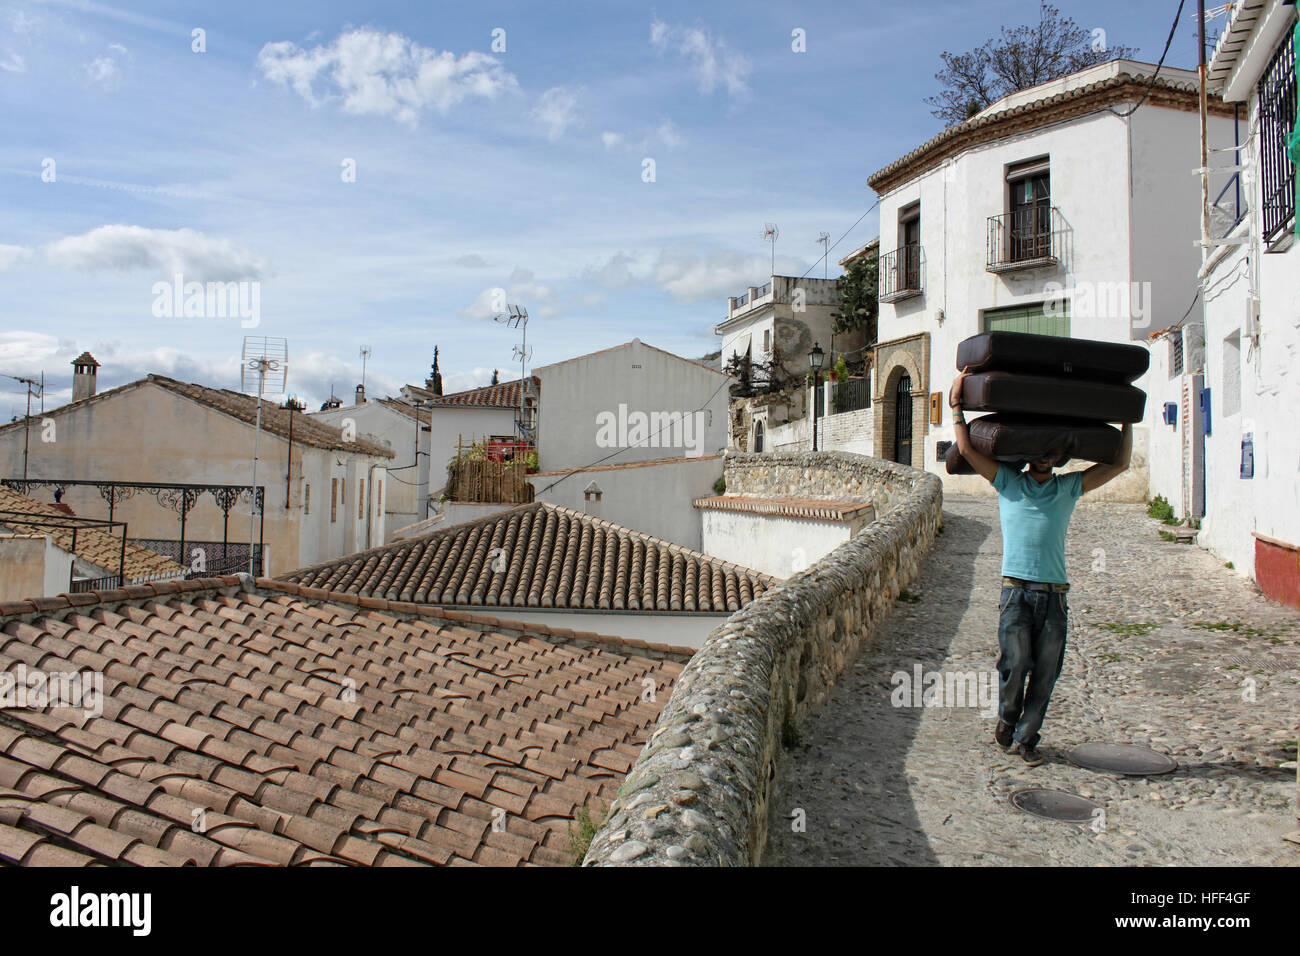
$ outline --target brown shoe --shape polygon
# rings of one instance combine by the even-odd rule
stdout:
[[[1014,744],[1013,738],[1014,726],[999,718],[995,730],[994,738],[997,745],[1004,751],[1009,752]]]
[[[1029,747],[1022,743],[1018,743],[1009,751],[1012,755],[1019,756],[1025,763],[1028,767],[1035,767],[1041,765],[1044,761],[1044,759],[1036,747]]]

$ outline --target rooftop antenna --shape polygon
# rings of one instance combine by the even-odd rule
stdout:
[[[40,398],[42,414],[44,410],[44,378],[43,370],[40,381],[24,377],[5,374],[2,376],[26,385],[26,410],[24,422],[23,478],[25,482],[28,477],[28,466],[30,435],[31,403],[34,396]]]
[[[359,355],[363,362],[362,387],[363,393],[365,392],[366,374],[366,367],[369,356],[373,353],[369,345],[360,346]]]
[[[829,249],[829,241],[830,237],[829,233],[822,231],[819,235],[816,241],[824,246],[823,256],[824,266],[824,279],[828,278],[828,263],[827,261]]]
[[[775,275],[775,266],[774,262],[775,248],[775,243],[779,235],[779,228],[776,223],[769,222],[765,222],[760,233],[760,238],[764,241],[771,243],[772,269],[771,275]]]
[[[257,414],[252,466],[252,488],[253,502],[250,511],[249,576],[255,576],[255,540],[256,519],[263,511],[263,497],[257,487],[258,456],[262,415],[262,398],[264,394],[284,394],[286,390],[288,361],[287,339],[278,337],[244,336],[241,360],[241,391],[247,394],[255,389],[257,396]]]
[[[527,346],[526,331],[529,316],[525,307],[509,303],[505,312],[496,314],[494,320],[511,328],[520,328],[522,335],[522,343],[513,347],[512,358],[520,362],[521,370],[519,409],[516,424],[517,433],[524,437],[530,437],[533,431],[531,419],[526,410],[526,396],[530,390],[527,385],[527,363],[533,351]]]

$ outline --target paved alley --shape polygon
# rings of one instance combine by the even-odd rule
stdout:
[[[947,496],[944,505],[944,529],[919,577],[832,693],[827,705],[801,725],[773,800],[765,865],[1300,865],[1300,847],[1281,838],[1296,829],[1296,721],[1300,703],[1300,614],[1262,598],[1249,580],[1197,546],[1164,541],[1143,506],[1080,502],[1068,538],[1070,622],[1065,664],[1042,732],[1043,766],[1030,769],[992,743],[994,718],[976,707],[894,707],[895,672],[991,672],[995,702],[1001,543],[995,499]],[[1141,744],[1174,757],[1180,767],[1164,777],[1130,778],[1079,769],[1065,760],[1065,751],[1084,742]],[[1106,814],[1093,825],[1063,823],[1030,816],[1009,804],[1013,791],[1029,786],[1069,790],[1099,802]]]

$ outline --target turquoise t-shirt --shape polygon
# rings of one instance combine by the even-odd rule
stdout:
[[[1040,484],[1025,471],[1017,472],[1000,462],[993,484],[999,495],[1000,518],[1003,541],[1002,575],[1043,583],[1067,583],[1065,559],[1065,539],[1072,513],[1082,493],[1082,472],[1059,474]]]

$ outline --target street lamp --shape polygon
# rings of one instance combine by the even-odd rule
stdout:
[[[812,450],[817,451],[817,413],[818,409],[817,390],[820,373],[824,359],[824,352],[816,341],[813,348],[808,354],[809,368],[813,375],[812,416]]]

